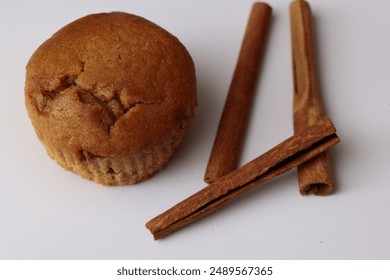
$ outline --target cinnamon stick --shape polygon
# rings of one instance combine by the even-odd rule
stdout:
[[[264,3],[254,3],[252,7],[245,34],[227,97],[215,139],[206,170],[204,180],[209,183],[236,168],[246,128],[247,121],[255,89],[259,66],[263,51],[272,11],[271,7]]]
[[[291,33],[293,66],[294,89],[293,110],[294,132],[298,133],[322,118],[325,114],[320,95],[318,82],[316,60],[316,55],[314,43],[312,18],[309,4],[301,0],[291,2],[290,7]],[[335,189],[335,187],[330,156],[328,151],[325,152],[298,167],[299,190],[302,195],[308,194],[325,195],[331,194]]]
[[[339,142],[335,129],[329,118],[324,118],[316,123],[286,140],[259,157],[239,168],[219,178],[212,183],[193,195],[146,223],[146,226],[153,235],[155,240],[159,239],[214,211],[239,195],[249,191],[258,185],[286,171],[295,167],[316,156],[335,144]]]

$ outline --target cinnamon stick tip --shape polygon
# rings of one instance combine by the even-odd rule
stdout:
[[[268,4],[264,2],[256,2],[252,4],[251,13],[250,13],[252,18],[254,16],[259,16],[264,17],[268,19],[271,17],[272,11],[272,7]]]
[[[252,6],[252,9],[257,8],[261,8],[265,9],[270,12],[272,11],[272,7],[268,4],[264,2],[254,2]]]
[[[319,196],[324,196],[329,195],[333,193],[335,189],[333,184],[325,183],[312,183],[304,186],[303,185],[301,189],[300,187],[300,191],[301,195],[306,195],[313,194]]]
[[[309,8],[310,10],[310,5],[307,1],[303,0],[295,0],[290,3],[290,9],[299,8],[304,8],[302,7]]]
[[[153,230],[153,224],[152,226],[153,221],[152,223],[153,220],[148,221],[145,225],[145,226],[150,232],[153,236],[154,240],[158,240],[160,238],[158,234],[154,228]]]

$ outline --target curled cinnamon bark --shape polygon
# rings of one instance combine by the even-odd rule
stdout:
[[[223,175],[235,169],[237,165],[244,136],[247,122],[255,89],[261,59],[269,27],[269,24],[272,11],[271,7],[265,3],[258,2],[253,4],[238,59],[222,114],[213,146],[205,173],[204,180],[208,183],[212,182]]]
[[[311,10],[309,4],[302,0],[291,2],[290,7],[291,33],[293,68],[294,87],[293,110],[294,132],[298,133],[322,118],[325,114],[319,91],[317,72],[315,47],[314,45],[313,28]],[[298,171],[299,189],[301,194],[327,195],[333,193],[335,189],[335,185],[332,170],[332,165],[329,153],[330,152],[326,151],[315,158],[298,166]]]
[[[238,196],[249,191],[260,184],[293,168],[305,162],[323,152],[327,149],[339,142],[335,129],[329,118],[324,118],[311,126],[289,138],[262,155],[239,168],[217,179],[212,183],[193,195],[189,197],[153,219],[146,223],[146,227],[150,230],[156,240],[164,237],[192,222],[201,218],[206,215],[211,213]]]

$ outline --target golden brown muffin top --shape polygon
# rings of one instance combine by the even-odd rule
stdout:
[[[73,22],[61,29],[39,47],[33,55],[27,65],[25,92],[27,108],[39,138],[50,146],[77,152],[83,150],[99,156],[127,156],[137,153],[159,141],[166,141],[185,130],[193,117],[196,104],[196,92],[195,69],[190,55],[176,37],[154,24],[141,17],[120,12],[89,15]]]

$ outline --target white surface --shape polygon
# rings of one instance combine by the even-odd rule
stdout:
[[[2,107],[0,111],[1,136],[0,141],[0,259],[386,259],[390,258],[390,170],[389,166],[390,114],[390,18],[388,14],[390,1],[314,0],[310,2],[314,13],[319,62],[321,87],[327,111],[335,124],[342,142],[332,150],[337,181],[337,192],[329,197],[302,196],[298,194],[296,171],[291,171],[267,183],[211,215],[156,243],[144,225],[146,221],[205,186],[202,179],[244,32],[252,1],[218,0],[186,1],[86,1],[28,1],[2,0],[0,4],[0,70]],[[104,188],[63,170],[47,156],[34,132],[24,106],[24,85],[25,65],[36,48],[62,26],[86,14],[114,10],[119,10],[137,14],[152,20],[180,38],[192,55],[197,69],[199,103],[197,117],[180,149],[168,166],[153,178],[135,186]],[[242,158],[243,164],[292,135],[292,81],[288,1],[268,0],[273,9],[272,25]]]

